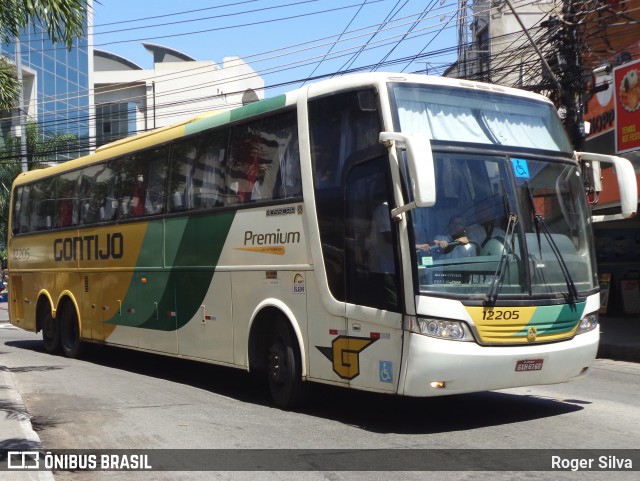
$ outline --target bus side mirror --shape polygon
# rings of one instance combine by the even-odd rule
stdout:
[[[436,201],[436,187],[434,169],[434,164],[430,141],[425,135],[419,134],[409,134],[393,132],[380,132],[379,141],[388,147],[392,147],[394,141],[403,144],[407,152],[406,160],[411,178],[414,201],[402,210],[407,210],[414,207],[429,207],[434,205]]]
[[[633,166],[630,161],[624,158],[610,155],[579,152],[575,152],[574,157],[579,161],[601,162],[610,163],[614,165],[620,193],[620,202],[622,213],[617,215],[593,216],[594,221],[598,222],[633,217],[637,214],[638,196],[636,174]]]

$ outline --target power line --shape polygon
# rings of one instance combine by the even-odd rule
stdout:
[[[408,68],[410,64],[421,59],[430,59],[451,54],[453,50],[447,49],[438,51],[424,52],[425,46],[416,54],[388,60],[388,55],[383,62],[379,61],[358,67],[353,67],[355,60],[360,52],[372,51],[385,45],[391,45],[394,41],[388,39],[396,37],[395,43],[399,37],[404,42],[403,35],[407,38],[417,38],[430,33],[421,33],[412,36],[407,32],[379,41],[366,41],[356,46],[349,47],[336,51],[335,46],[339,44],[346,44],[349,39],[345,38],[349,33],[346,27],[341,34],[324,38],[326,39],[335,38],[334,42],[326,42],[331,47],[327,53],[316,56],[307,56],[303,59],[289,62],[281,62],[276,65],[256,72],[256,74],[270,75],[276,72],[292,71],[307,65],[316,65],[315,72],[324,61],[330,58],[335,59],[350,55],[356,50],[356,57],[352,57],[353,62],[345,64],[340,68],[322,76],[327,76],[339,75],[351,71],[362,71],[372,68],[386,67],[403,63],[407,63],[403,70]],[[504,38],[504,42],[512,42],[501,52],[493,53],[490,60],[493,74],[501,81],[508,79],[518,66],[524,67],[531,74],[527,77],[533,79],[536,77],[541,78],[541,73],[539,62],[527,60],[521,62],[515,67],[511,61],[515,55],[525,57],[528,51],[526,45],[518,44],[517,40],[522,36],[509,39]],[[261,54],[255,54],[251,57],[257,57],[254,63],[266,62],[284,58],[294,54],[290,49],[304,46],[306,48],[299,48],[300,51],[308,51],[317,48],[312,41],[269,51],[268,53],[283,52],[278,55],[271,55],[267,58],[260,58]],[[534,35],[546,50],[551,47],[548,37],[540,27]],[[308,79],[303,77],[277,84],[266,86],[265,90],[285,85],[294,85],[304,82]],[[390,14],[372,35],[371,32],[360,33],[363,29],[356,30],[360,37],[369,35],[371,40],[381,31],[385,29],[380,27],[387,25]],[[439,35],[449,25],[451,18],[445,22],[441,22],[435,26],[427,27],[423,30],[440,27],[439,31],[433,35]],[[192,89],[210,88],[220,84],[214,81],[198,84]],[[586,28],[593,24],[585,19],[581,24]],[[167,102],[166,107],[176,107],[175,103]],[[184,109],[184,112],[194,113],[194,109]],[[414,23],[425,20],[424,19],[412,20]],[[523,87],[535,87],[532,83]],[[311,76],[313,80],[321,76]],[[446,67],[446,61],[440,65]],[[183,106],[189,105],[184,101]],[[362,2],[356,5],[363,6]],[[414,29],[410,31],[415,33]],[[400,2],[395,4],[398,6]]]
[[[343,31],[337,38],[336,42],[332,43],[327,53],[323,57],[317,64],[309,75],[312,76],[320,66],[327,56],[332,52],[333,48],[340,40],[350,26],[361,11],[364,6],[367,2],[367,0],[365,0],[361,5],[354,15],[343,30]]]
[[[139,79],[140,82],[154,80],[157,82],[162,81],[162,77],[166,77],[166,80],[171,80],[167,77],[179,76],[183,79],[189,75],[184,75],[184,72],[192,72],[196,75],[200,75],[202,73],[195,71],[208,70],[211,66],[205,66],[203,67],[197,67],[177,73],[175,72],[171,72],[161,76],[149,77],[145,79]],[[305,49],[300,49],[293,52],[287,52],[281,55],[264,58],[259,58],[260,54],[255,54],[248,57],[259,57],[251,63],[253,64],[282,57],[294,53],[299,53],[305,50],[319,48],[319,46],[312,46]],[[416,25],[415,21],[406,23],[402,23],[390,27],[386,29],[380,28],[383,24],[379,24],[376,33],[386,30],[397,28],[407,25]],[[380,42],[365,42],[353,48],[359,48],[359,51],[370,48]],[[49,102],[62,101],[67,100],[61,96],[54,96],[42,101],[42,104]],[[366,31],[358,35],[344,38],[344,42],[352,40],[368,35]],[[319,40],[314,40],[304,43],[280,48],[276,50],[284,50],[298,46],[312,43]],[[342,42],[343,38],[333,42],[328,42],[321,45],[335,45],[339,42]],[[112,91],[128,88],[126,87],[116,87]],[[75,98],[76,92],[72,92],[70,97],[66,98]],[[404,34],[399,34],[394,38],[402,38]],[[301,63],[306,62],[306,59],[302,60],[294,63]],[[358,32],[366,29],[358,29],[351,32]],[[256,72],[260,74],[264,72],[258,71]],[[406,19],[411,17],[403,17]],[[395,37],[387,37],[391,39]],[[325,37],[323,40],[330,37]],[[273,50],[269,52],[275,52]]]

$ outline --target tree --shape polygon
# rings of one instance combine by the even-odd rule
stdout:
[[[20,90],[20,86],[17,77],[15,67],[0,55],[0,110],[7,110],[11,108],[18,97]]]
[[[53,43],[61,43],[68,48],[72,47],[74,38],[82,34],[87,7],[86,0],[0,0],[0,42],[7,44],[19,36],[22,29],[35,24],[40,24]],[[19,87],[14,67],[4,59],[0,58],[0,110],[6,110],[13,107],[19,91]]]

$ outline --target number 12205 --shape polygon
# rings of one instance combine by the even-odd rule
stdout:
[[[520,314],[519,310],[514,310],[503,309],[499,310],[483,310],[483,320],[517,320],[520,318]]]

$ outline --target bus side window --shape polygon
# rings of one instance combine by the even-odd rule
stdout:
[[[145,153],[148,168],[147,179],[147,190],[146,197],[144,201],[144,215],[160,214],[164,213],[165,205],[165,182],[167,177],[168,161],[168,147],[157,149]]]
[[[293,197],[301,194],[301,184],[296,116],[294,110],[238,126],[232,130],[227,183],[229,193],[233,195],[228,203],[245,203]]]
[[[294,197],[302,194],[302,186],[300,166],[299,144],[297,126],[297,118],[295,112],[291,111],[273,118],[273,135],[278,147],[272,151],[271,170],[265,174],[263,182],[263,190],[268,191],[267,199],[281,199]]]
[[[144,205],[146,197],[146,193],[147,171],[148,167],[142,159],[143,154],[138,153],[119,159],[114,162],[114,170],[118,173],[117,177],[118,181],[118,200],[119,208],[117,215],[119,219],[124,219],[141,216],[144,212]]]
[[[302,195],[302,185],[300,167],[300,161],[298,137],[296,130],[283,140],[280,148],[278,177],[276,179],[276,184],[274,188],[273,198],[289,198]]]
[[[238,126],[232,129],[231,135],[228,170],[227,169],[229,194],[228,203],[233,204],[243,204],[262,197],[260,185],[264,180],[264,176],[269,167],[270,159],[266,157],[264,151],[269,147],[264,144],[265,140],[262,134],[260,121]],[[254,188],[257,182],[259,187]]]
[[[79,208],[79,224],[89,224],[98,221],[98,214],[99,206],[94,201],[94,185],[95,181],[91,175],[95,168],[89,167],[81,170],[78,192],[78,196],[80,205]]]
[[[17,187],[14,193],[13,209],[12,216],[12,222],[11,231],[13,234],[17,234],[21,232],[22,220],[21,210],[22,202],[22,196],[24,192],[25,187]]]
[[[224,205],[225,195],[225,171],[226,155],[228,139],[228,130],[214,132],[208,132],[201,136],[195,160],[193,175],[193,187],[194,209],[207,209]]]
[[[168,198],[168,208],[169,212],[178,212],[192,209],[194,205],[193,197],[194,193],[193,181],[196,155],[196,146],[194,146],[191,138],[189,140],[178,143],[170,149],[169,165]]]
[[[30,192],[33,186],[29,185],[26,185],[23,190],[20,209],[20,233],[26,233],[31,231],[30,226],[31,195]]]
[[[29,231],[46,230],[52,228],[54,215],[55,203],[55,194],[52,179],[44,179],[34,184],[30,190],[30,199],[29,204],[30,214]]]
[[[80,171],[74,171],[62,175],[57,178],[55,182],[56,186],[56,196],[54,216],[55,220],[55,227],[66,227],[78,224],[78,209],[77,194]]]
[[[92,209],[97,209],[97,220],[101,222],[113,220],[116,218],[118,204],[116,191],[117,181],[116,173],[113,168],[114,162],[108,162],[108,163],[90,167],[86,170],[92,169],[90,176],[93,180],[90,188]]]

